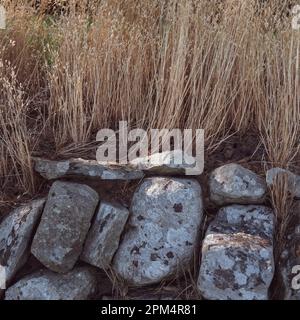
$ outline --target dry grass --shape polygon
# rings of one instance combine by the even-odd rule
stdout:
[[[277,263],[279,259],[286,242],[287,231],[290,226],[291,221],[292,217],[291,214],[293,206],[293,202],[294,194],[290,194],[290,182],[287,175],[280,175],[276,180],[270,191],[271,197],[271,202],[274,209],[276,220],[277,221],[275,237],[275,259]]]
[[[80,148],[92,141],[96,130],[105,127],[114,127],[118,120],[128,120],[131,125],[147,128],[204,128],[206,133],[206,143],[208,150],[218,145],[231,134],[246,132],[250,129],[258,134],[265,148],[266,160],[274,164],[287,166],[295,163],[299,145],[300,117],[299,34],[291,28],[288,12],[290,1],[258,5],[259,1],[212,1],[174,1],[62,1],[55,7],[44,0],[37,10],[27,1],[3,1],[8,10],[8,29],[0,32],[0,41],[3,46],[1,60],[6,66],[8,60],[10,65],[1,70],[3,77],[10,77],[11,72],[15,73],[12,90],[23,90],[18,102],[13,103],[16,109],[22,108],[22,128],[18,126],[25,138],[26,149],[20,142],[20,136],[11,136],[8,125],[18,125],[13,120],[17,111],[9,110],[1,127],[10,138],[1,142],[2,157],[1,164],[2,179],[15,176],[19,184],[33,191],[33,179],[29,161],[30,153],[41,144],[49,143],[49,148],[59,154]],[[4,108],[9,109],[5,96],[4,91],[0,96]],[[14,47],[9,46],[10,40],[14,41]]]
[[[94,139],[95,132],[101,128],[110,127],[114,128],[119,120],[127,120],[132,127],[155,128],[205,128],[207,150],[212,150],[233,134],[241,134],[250,131],[256,133],[264,147],[265,153],[264,161],[272,165],[287,167],[299,165],[300,99],[300,33],[291,29],[290,8],[296,1],[183,0],[125,1],[46,1],[25,1],[3,0],[8,16],[7,31],[0,30],[0,56],[1,68],[0,97],[1,115],[0,166],[2,194],[7,193],[10,185],[22,192],[32,193],[36,187],[30,161],[30,155],[41,150],[58,155],[82,153]]]

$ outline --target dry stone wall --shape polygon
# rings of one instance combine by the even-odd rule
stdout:
[[[276,225],[274,211],[265,203],[269,188],[274,182],[275,176],[287,173],[278,169],[268,172],[266,180],[249,170],[237,164],[229,164],[216,169],[210,174],[209,185],[210,201],[220,208],[206,230],[204,238],[200,235],[206,221],[202,188],[197,180],[182,175],[185,168],[168,164],[164,155],[161,165],[150,166],[140,161],[131,167],[110,166],[76,158],[66,161],[51,161],[43,159],[35,159],[35,170],[52,185],[47,198],[33,201],[12,211],[0,224],[0,263],[6,270],[7,289],[1,293],[5,300],[83,300],[93,298],[106,283],[98,277],[100,270],[111,271],[126,284],[140,288],[146,286],[158,284],[181,274],[190,268],[195,257],[200,257],[197,269],[197,289],[204,299],[233,300],[265,300],[270,298],[270,287],[275,273],[274,250],[274,236]],[[129,208],[117,202],[111,202],[101,199],[96,191],[86,184],[75,182],[76,178],[96,181],[127,181],[136,180],[140,182],[135,192]],[[299,294],[291,291],[289,287],[291,264],[300,259],[288,246],[283,253],[280,270],[285,286],[284,298],[299,299]],[[34,256],[43,267],[39,270],[23,277],[17,275],[26,263],[30,255]],[[299,177],[288,172],[290,186],[295,197],[299,195]],[[289,240],[294,246],[299,236],[299,225],[290,231]],[[298,204],[295,213],[300,216]],[[166,158],[174,159],[174,154]]]

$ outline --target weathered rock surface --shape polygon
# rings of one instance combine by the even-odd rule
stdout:
[[[16,209],[3,220],[0,226],[0,265],[5,267],[6,281],[8,285],[18,270],[25,264],[30,253],[30,249],[33,233],[41,215],[45,200],[41,198],[41,200],[32,201],[31,203],[23,206]]]
[[[263,203],[267,192],[267,187],[264,180],[253,172],[237,164],[228,164],[214,170],[211,174],[209,182],[211,200],[218,205],[233,204],[233,203],[242,204],[258,204]]]
[[[268,186],[271,187],[275,184],[277,179],[281,179],[281,177],[287,177],[287,185],[289,190],[288,191],[296,197],[294,198],[300,199],[300,176],[298,176],[287,170],[279,168],[273,168],[269,170],[268,170],[266,174],[266,181]]]
[[[296,202],[292,210],[290,225],[287,231],[288,235],[286,239],[286,244],[281,256],[279,267],[282,279],[283,296],[278,298],[288,300],[300,300],[300,289],[293,288],[293,279],[298,275],[300,271],[300,267],[297,268],[296,273],[293,273],[293,269],[300,265],[300,201],[296,201]],[[300,280],[295,284],[299,287]]]
[[[204,298],[214,300],[264,300],[268,299],[268,290],[274,275],[273,240],[274,219],[272,210],[263,206],[257,206],[251,205],[247,206],[237,205],[233,205],[221,209],[215,219],[209,227],[203,243],[201,267],[198,282],[198,287]]]
[[[119,165],[115,165],[101,164],[94,160],[72,159],[64,161],[54,161],[43,159],[38,158],[34,158],[35,166],[35,171],[37,172],[46,179],[51,180],[55,180],[60,178],[69,177],[88,178],[92,179],[111,180],[137,180],[142,179],[144,175],[143,171]]]
[[[5,300],[86,300],[96,293],[97,289],[97,279],[94,271],[92,268],[80,267],[64,275],[55,273],[48,270],[42,270],[35,273],[20,280],[6,291]]]
[[[81,257],[82,260],[94,266],[105,269],[109,267],[113,257],[119,245],[120,238],[129,215],[129,212],[126,208],[119,205],[102,201],[99,210],[88,234]]]
[[[143,285],[156,283],[184,268],[189,264],[194,252],[203,211],[201,190],[200,186],[196,180],[169,178],[148,178],[143,182],[138,190],[135,194],[132,202],[131,213],[125,235],[113,260],[113,267],[117,274],[130,283],[136,285]]]
[[[139,170],[143,170],[146,175],[185,175],[188,169],[194,168],[196,159],[193,157],[186,154],[181,150],[176,150],[159,153],[157,153],[147,157],[134,159],[130,163],[130,165]]]
[[[36,258],[48,268],[54,271],[63,273],[72,269],[81,253],[84,241],[91,224],[91,220],[93,216],[99,200],[98,194],[88,186],[80,184],[56,181],[51,187],[42,217],[32,244],[31,251]]]

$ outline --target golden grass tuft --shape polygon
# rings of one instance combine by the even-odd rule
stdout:
[[[59,155],[82,150],[92,142],[97,130],[106,127],[114,128],[119,120],[127,120],[132,127],[155,128],[205,128],[207,150],[211,151],[233,134],[255,133],[266,150],[264,160],[273,165],[286,167],[299,165],[300,103],[300,82],[299,62],[300,36],[299,31],[292,30],[290,10],[295,1],[182,0],[148,1],[121,0],[83,1],[25,1],[5,0],[1,1],[7,9],[8,21],[7,30],[0,30],[1,91],[0,96],[2,117],[0,121],[1,137],[0,141],[1,159],[0,166],[2,193],[10,184],[19,186],[20,191],[31,192],[36,187],[30,161],[31,154],[41,151]]]

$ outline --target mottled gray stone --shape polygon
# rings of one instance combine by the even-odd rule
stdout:
[[[72,269],[81,253],[83,244],[91,224],[91,220],[93,216],[99,200],[98,194],[88,186],[80,184],[56,181],[51,187],[42,217],[32,244],[31,251],[36,258],[48,268],[54,271],[63,273]]]
[[[268,186],[271,187],[276,183],[276,179],[279,183],[281,177],[287,177],[287,182],[288,190],[295,198],[300,199],[300,176],[298,176],[287,170],[279,168],[273,168],[269,170],[268,170],[266,174],[266,181]]]
[[[88,234],[81,257],[82,260],[92,265],[100,268],[107,269],[110,265],[113,257],[119,245],[120,238],[129,215],[129,211],[125,208],[117,204],[114,204],[102,201],[99,210]]]
[[[241,204],[259,204],[264,202],[267,191],[267,187],[264,180],[253,172],[237,164],[228,164],[214,170],[211,174],[209,182],[211,200],[218,205],[230,204],[234,203]]]
[[[42,270],[35,273],[20,280],[6,291],[5,300],[87,300],[97,292],[97,279],[93,269],[85,267],[80,267],[64,275],[55,273],[48,270]]]
[[[142,158],[137,158],[131,161],[130,165],[135,168],[143,171],[147,175],[187,175],[187,169],[194,169],[195,165],[196,158],[184,153],[182,150],[175,150],[155,154]]]
[[[149,178],[144,181],[134,195],[131,208],[131,215],[127,226],[127,230],[116,254],[113,261],[113,267],[117,274],[128,282],[135,285],[143,285],[156,283],[176,273],[181,271],[189,265],[192,258],[197,241],[198,231],[201,223],[203,211],[201,189],[200,185],[196,180],[169,178]]]
[[[35,171],[42,175],[45,179],[52,180],[67,177],[87,178],[91,179],[112,180],[135,180],[142,179],[144,175],[143,171],[124,166],[118,165],[114,165],[99,163],[94,160],[72,159],[64,161],[54,161],[43,159],[38,158],[34,158],[35,166]]]
[[[5,267],[6,279],[7,284],[9,284],[17,272],[26,262],[30,253],[30,247],[34,231],[42,212],[45,201],[45,199],[39,199],[16,209],[3,220],[0,226],[0,265]]]
[[[293,288],[293,278],[299,274],[299,267],[296,274],[293,274],[293,270],[296,266],[300,266],[300,201],[296,201],[291,211],[291,220],[288,227],[286,240],[284,249],[281,256],[279,267],[282,282],[283,296],[278,297],[287,300],[300,300],[300,289]],[[299,279],[296,285],[300,283]]]
[[[259,206],[251,205],[247,206],[237,205],[233,205],[221,209],[214,220],[209,227],[203,242],[201,266],[198,281],[198,287],[204,298],[212,300],[264,300],[268,299],[268,290],[274,275],[273,240],[274,216],[271,209],[263,206]]]

